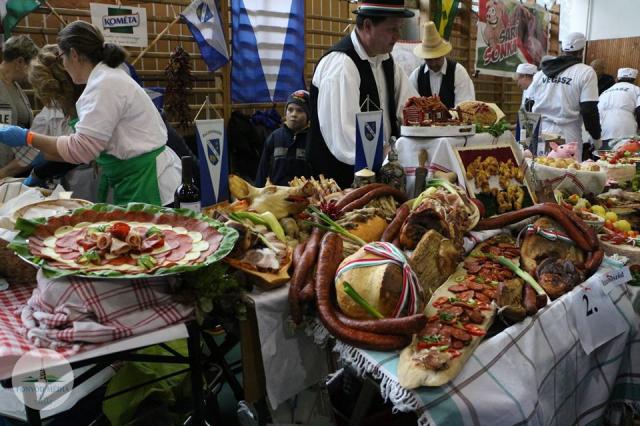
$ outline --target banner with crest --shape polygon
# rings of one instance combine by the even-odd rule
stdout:
[[[225,132],[223,119],[215,119],[211,120],[195,120],[200,174],[201,203],[204,208],[229,199],[228,182],[229,166],[227,141]]]
[[[378,111],[362,112],[356,114],[356,147],[354,173],[365,168],[377,172],[382,165],[383,157],[384,138],[383,125],[383,110]]]
[[[530,63],[539,66],[542,57],[546,55],[548,50],[550,33],[550,13],[543,7],[536,4],[524,4],[517,0],[480,0],[479,5],[477,32],[475,69],[482,73],[490,75],[509,77],[513,76],[518,65],[522,63]]]

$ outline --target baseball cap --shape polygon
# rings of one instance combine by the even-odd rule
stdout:
[[[538,70],[536,66],[532,64],[526,63],[522,63],[517,66],[516,73],[521,74],[527,75],[531,75],[535,74]]]
[[[637,77],[638,71],[637,69],[629,68],[620,68],[617,73],[617,77],[618,79],[627,78],[634,79]]]
[[[584,34],[579,32],[574,32],[565,36],[562,40],[562,51],[567,52],[574,52],[582,50],[586,45],[586,39]]]

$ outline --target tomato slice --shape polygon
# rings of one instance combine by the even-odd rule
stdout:
[[[473,324],[466,324],[465,323],[464,328],[467,332],[473,336],[482,336],[486,335],[486,331],[478,326]]]
[[[127,224],[122,222],[116,222],[111,226],[110,231],[111,235],[116,238],[117,238],[122,241],[124,241],[129,233],[131,227]]]
[[[452,359],[454,359],[460,356],[461,354],[460,350],[452,349],[451,348],[446,351],[451,355]]]

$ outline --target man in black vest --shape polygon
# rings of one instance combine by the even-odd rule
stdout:
[[[311,135],[307,152],[314,174],[332,178],[343,188],[351,186],[354,175],[356,126],[356,116],[367,98],[384,111],[383,118],[384,141],[388,142],[391,136],[399,137],[399,122],[404,104],[409,98],[417,95],[400,66],[394,63],[390,53],[400,37],[403,18],[412,17],[413,12],[405,8],[403,0],[375,0],[375,2],[361,2],[356,12],[356,29],[327,51],[317,64],[313,78],[310,92],[311,120]]]
[[[425,63],[413,71],[409,79],[421,96],[427,96],[438,95],[443,103],[450,109],[461,102],[475,99],[475,93],[473,83],[464,67],[453,60],[445,57],[452,49],[451,44],[441,38],[433,22],[429,21],[424,25],[422,43],[414,48],[414,54],[419,57],[425,59]]]

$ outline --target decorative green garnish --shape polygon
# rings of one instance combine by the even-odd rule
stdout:
[[[448,345],[442,345],[444,346],[440,346],[436,348],[438,351],[443,352],[449,349],[450,346]]]
[[[422,336],[421,335],[420,340],[425,342],[428,343],[436,343],[442,340],[442,336],[438,334],[434,334],[436,335]]]
[[[538,295],[546,295],[545,291],[530,274],[523,270],[517,265],[510,260],[503,256],[495,256],[488,253],[487,257],[492,260],[497,262],[503,266],[507,268],[518,276],[522,279],[534,289]]]
[[[488,133],[495,137],[499,137],[506,131],[511,129],[511,127],[505,120],[501,120],[496,123],[489,126],[482,125],[476,122],[476,133]]]
[[[448,312],[441,312],[440,314],[439,312],[439,317],[442,321],[449,322],[455,319],[455,315],[452,314]]]
[[[161,234],[162,236],[162,231],[158,228],[154,226],[151,226],[147,231],[145,235],[147,237],[149,237],[156,234]]]
[[[360,296],[357,292],[348,282],[344,282],[343,286],[345,293],[351,297],[355,302],[372,316],[377,319],[383,319],[384,317],[379,311],[372,306],[364,299]]]
[[[137,262],[138,265],[147,269],[151,269],[156,266],[157,262],[155,258],[149,255],[145,255],[138,257]]]
[[[253,224],[263,225],[270,229],[281,242],[286,242],[286,239],[284,230],[273,213],[269,212],[265,212],[260,214],[250,212],[243,211],[239,212],[230,213],[230,218],[241,223],[243,219],[249,219]]]
[[[485,283],[485,279],[481,276],[477,276],[475,280],[476,283],[481,283],[481,284]]]
[[[312,214],[316,215],[323,223],[322,224],[311,221],[303,221],[306,223],[324,230],[330,232],[334,232],[352,241],[361,246],[366,245],[366,242],[360,238],[352,234],[346,229],[332,219],[315,206],[309,206],[308,211]]]
[[[450,302],[448,303],[453,303],[462,302],[460,301],[462,300],[457,297],[449,297],[448,301]]]
[[[88,251],[87,251],[80,256],[77,261],[78,263],[82,264],[95,263],[100,261],[100,256],[98,252],[93,249],[92,249]]]

